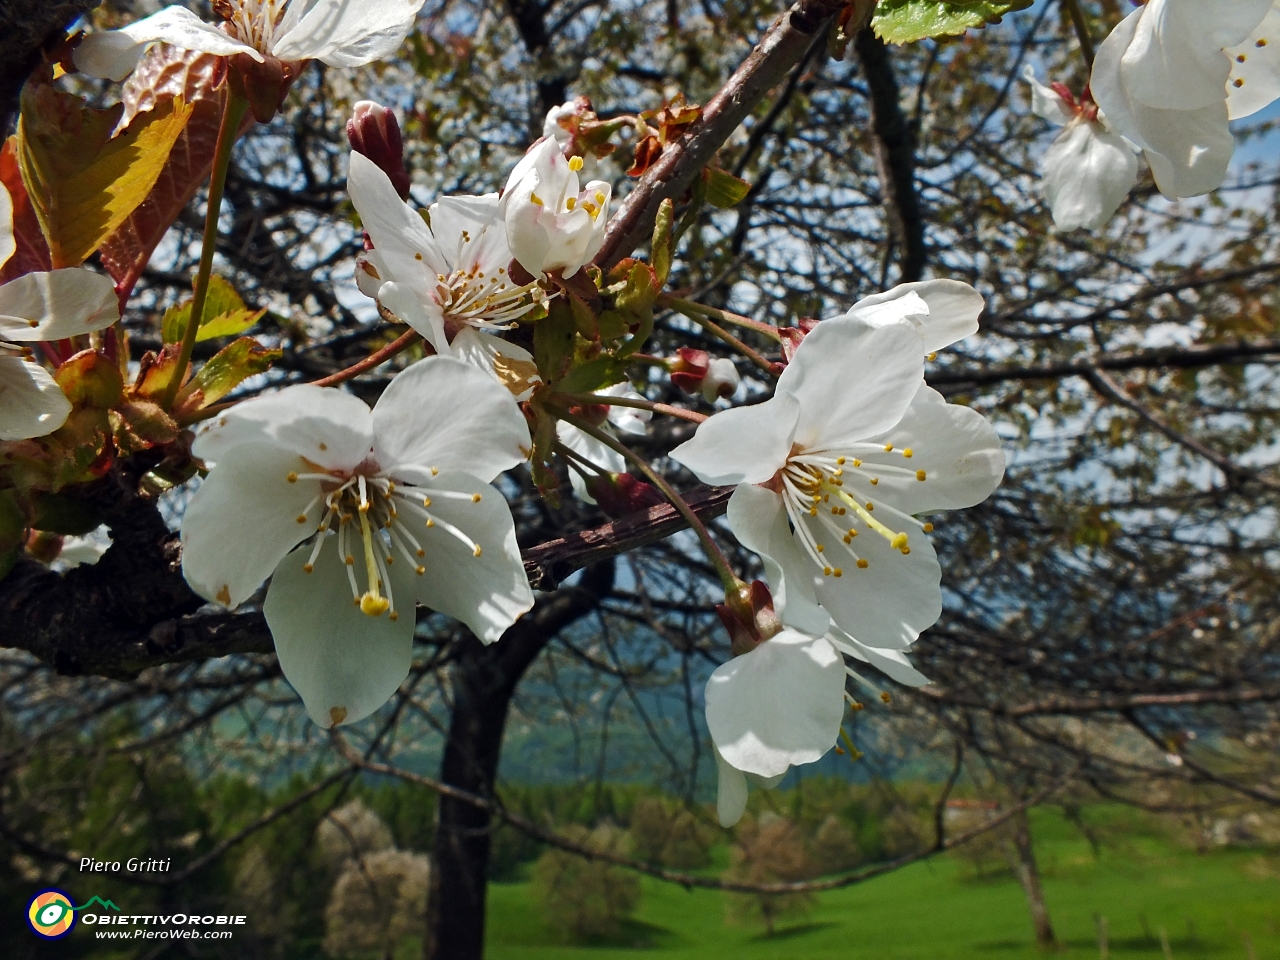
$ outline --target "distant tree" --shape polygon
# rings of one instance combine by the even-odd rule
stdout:
[[[422,932],[422,917],[425,910],[430,868],[428,856],[394,849],[386,849],[348,861],[332,890],[325,913],[324,952],[332,958],[376,957],[380,960],[390,960],[405,937]]]
[[[317,839],[321,857],[329,868],[336,873],[344,870],[347,861],[393,848],[394,841],[390,830],[380,817],[372,811],[360,799],[354,799],[326,816],[317,830]]]
[[[533,870],[533,890],[551,927],[571,941],[618,934],[622,921],[631,916],[639,900],[640,888],[636,876],[608,864],[554,849],[546,852],[537,861]],[[590,829],[575,825],[565,828],[561,833],[572,841],[614,854],[626,854],[629,848],[627,833],[615,826],[606,824]]]
[[[727,879],[756,884],[802,880],[812,876],[815,871],[802,834],[795,824],[784,818],[768,813],[761,816],[758,822],[747,815],[740,821],[731,855],[732,863],[726,874]],[[803,915],[811,909],[815,901],[812,893],[789,894],[761,893],[734,895],[729,900],[729,917],[739,922],[762,921],[768,934],[772,937],[778,919]]]
[[[855,834],[837,815],[831,813],[820,824],[813,836],[813,858],[817,871],[823,874],[839,872],[850,869],[858,864],[862,859],[862,853]]]
[[[705,835],[693,813],[656,797],[647,797],[637,801],[631,815],[630,833],[635,854],[639,859],[680,869],[686,869],[704,866],[710,862],[710,839]]]

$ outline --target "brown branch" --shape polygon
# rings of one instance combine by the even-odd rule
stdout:
[[[679,200],[727,139],[771,89],[803,58],[816,34],[825,29],[845,0],[798,0],[789,10],[774,22],[742,64],[704,108],[701,115],[679,141],[666,147],[656,162],[642,176],[610,222],[603,245],[594,262],[606,269],[631,253],[646,240],[663,199]]]
[[[1003,717],[1016,718],[1038,715],[1082,715],[1094,713],[1118,713],[1143,707],[1162,707],[1169,708],[1213,705],[1236,706],[1248,704],[1280,701],[1280,687],[1232,689],[1213,689],[1160,693],[1103,695],[1076,697],[1060,695],[1014,705],[986,702],[955,697],[944,688],[925,686],[913,692],[935,701],[940,705],[979,710]]]
[[[1280,483],[1260,475],[1257,471],[1243,466],[1174,428],[1149,410],[1134,398],[1116,381],[1100,370],[1095,369],[1085,374],[1085,378],[1098,393],[1132,412],[1160,433],[1186,449],[1209,461],[1221,470],[1230,479],[1252,481],[1271,491],[1280,491]]]
[[[1086,377],[1097,370],[1117,371],[1159,368],[1191,369],[1222,364],[1241,364],[1267,357],[1280,357],[1280,339],[1186,347],[1164,347],[1115,356],[1104,356],[1089,360],[1032,366],[995,367],[979,370],[940,370],[927,373],[926,378],[931,386],[980,386],[1003,382],[1059,379],[1074,376]]]
[[[925,226],[915,182],[915,135],[902,110],[899,92],[889,48],[868,28],[859,32],[854,43],[870,93],[872,113],[872,137],[881,195],[889,223],[889,249],[885,258],[896,248],[901,283],[920,280],[926,264]]]
[[[686,528],[687,524],[671,504],[661,504],[636,514],[590,530],[582,531],[523,550],[524,566],[533,588],[543,590],[551,590],[573,572],[596,562],[666,538]],[[707,521],[725,513],[733,487],[708,488],[703,487],[683,496],[699,519]]]

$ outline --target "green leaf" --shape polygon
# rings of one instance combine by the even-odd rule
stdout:
[[[703,172],[702,178],[705,185],[705,201],[714,207],[722,209],[731,208],[743,200],[751,190],[751,184],[717,167],[708,167]]]
[[[600,357],[573,369],[557,385],[563,392],[576,394],[589,393],[623,381],[626,377],[626,363],[610,357]]]
[[[256,323],[266,313],[266,309],[254,310],[248,308],[233,286],[221,276],[213,275],[210,279],[203,315],[197,335],[197,342],[222,337],[238,335]],[[168,309],[162,319],[162,335],[165,343],[180,343],[189,320],[193,302],[189,299]]]
[[[659,286],[664,285],[669,275],[672,258],[672,226],[674,206],[671,198],[662,201],[655,220],[651,248],[651,260]]]
[[[903,44],[927,38],[962,34],[968,29],[998,22],[1002,16],[1011,11],[1024,9],[1032,5],[1033,0],[881,0],[871,21],[876,35],[886,43]]]
[[[60,365],[55,374],[55,379],[71,403],[77,407],[109,408],[119,400],[123,391],[123,381],[119,365],[100,352],[92,350],[85,350],[76,354]]]
[[[96,529],[103,521],[98,509],[85,501],[61,495],[43,494],[34,501],[34,516],[32,527],[42,531],[70,536],[84,535]]]
[[[117,445],[126,454],[173,442],[177,439],[180,430],[176,422],[157,404],[148,400],[135,400],[122,403],[110,412]]]
[[[122,104],[107,110],[88,109],[80,98],[40,82],[29,82],[23,91],[18,129],[18,153],[22,176],[49,247],[54,267],[77,266],[104,243],[150,194],[192,112],[180,97],[164,101],[153,110],[138,115],[125,131],[111,136],[123,110]]]
[[[576,331],[576,324],[572,308],[561,298],[557,298],[549,304],[547,316],[534,324],[534,355],[538,371],[546,383],[553,383],[559,380],[567,371],[574,354],[574,339]]]
[[[174,404],[174,417],[179,420],[220,400],[247,378],[268,371],[273,362],[282,356],[282,350],[263,348],[254,338],[242,337],[230,344],[209,360],[182,390]]]

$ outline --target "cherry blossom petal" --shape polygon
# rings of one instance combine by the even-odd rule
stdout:
[[[410,366],[392,381],[373,410],[376,460],[388,473],[401,464],[439,470],[462,470],[487,482],[527,459],[530,438],[527,422],[510,393],[485,372],[453,358],[429,357]],[[416,476],[405,476],[409,482],[417,483]]]
[[[843,571],[842,577],[819,577],[816,588],[817,599],[839,628],[870,646],[898,649],[915,641],[921,632],[934,624],[941,614],[941,569],[932,545],[924,534],[916,532],[909,535],[910,555],[904,555],[874,531],[864,529],[848,548],[838,538],[826,537],[826,558],[829,563]],[[849,550],[869,564],[859,569]],[[817,570],[811,563],[807,569]]]
[[[83,268],[69,268],[46,272],[29,273],[0,286],[0,339],[12,342],[24,342],[58,340],[101,330],[115,323],[120,317],[119,303],[114,284],[108,277]]]
[[[437,283],[437,276],[450,273],[451,268],[422,217],[399,196],[386,173],[371,160],[360,153],[353,152],[350,156],[347,187],[352,203],[360,216],[362,225],[387,267],[389,275],[383,276],[384,281],[392,280],[407,284],[422,298],[427,298]]]
[[[430,513],[436,522],[429,528],[422,527],[416,534],[427,556],[421,562],[428,569],[405,586],[406,595],[397,584],[397,604],[410,595],[423,604],[465,623],[484,644],[498,640],[506,629],[533,606],[533,597],[516,539],[514,521],[506,501],[496,489],[465,472],[442,472],[434,480],[416,485],[431,500]],[[454,527],[481,548],[478,555],[473,547],[448,530],[446,524]],[[439,491],[481,496],[478,501],[432,494]]]
[[[904,651],[870,647],[850,636],[839,631],[832,631],[826,638],[837,650],[858,660],[870,664],[895,681],[905,686],[918,687],[926,685],[931,681],[913,667]]]
[[[411,605],[399,610],[399,618],[393,621],[387,613],[377,617],[366,616],[351,600],[344,564],[331,545],[322,552],[310,574],[303,571],[309,551],[300,548],[282,559],[276,569],[262,610],[273,636],[281,671],[303,701],[310,718],[322,728],[359,721],[373,713],[391,697],[407,675],[411,665],[415,616]],[[392,572],[393,587],[398,587],[399,571]]]
[[[247,600],[273,572],[284,556],[305,538],[313,534],[322,514],[320,482],[311,480],[288,481],[288,476],[307,469],[298,454],[282,445],[262,442],[242,442],[225,452],[188,503],[182,522],[183,574],[193,589],[206,599],[232,609]]]
[[[687,467],[705,483],[715,485],[763,482],[770,479],[783,465],[791,449],[802,407],[799,400],[779,390],[772,399],[760,404],[735,408],[717,413],[699,425],[694,436],[674,449],[670,457]]]
[[[708,680],[705,693],[707,725],[720,755],[734,768],[768,778],[786,773],[790,766],[816,761],[835,744],[844,712],[844,664],[839,654],[824,638],[809,636],[793,630],[784,630],[750,651],[718,667]]]
[[[1091,91],[1109,126],[1143,149],[1161,193],[1170,198],[1199,196],[1218,188],[1225,178],[1234,145],[1228,122],[1225,95],[1219,100],[1194,110],[1156,108],[1131,98],[1121,73],[1122,59],[1138,25],[1139,10],[1122,21],[1099,47],[1091,77]]]
[[[1280,2],[1276,2],[1261,23],[1244,42],[1227,50],[1232,65],[1227,98],[1229,117],[1233,120],[1250,116],[1280,98]]]
[[[1182,111],[1197,110],[1223,101],[1231,63],[1222,49],[1242,43],[1266,15],[1272,0],[1152,0],[1129,17],[1135,21],[1132,38],[1126,47],[1120,65],[1121,76],[1131,99],[1151,107]]]
[[[946,279],[925,281],[901,284],[886,292],[867,297],[857,302],[846,315],[866,322],[874,326],[882,326],[900,319],[909,320],[921,336],[926,354],[939,351],[978,331],[978,319],[985,307],[985,299],[968,283]]]
[[[742,546],[760,555],[777,610],[786,625],[814,635],[823,634],[830,623],[830,617],[817,603],[812,564],[797,545],[781,497],[767,488],[743,483],[737,487],[729,501],[727,515],[730,528]]]
[[[1063,231],[1082,227],[1094,231],[1102,229],[1120,207],[1137,181],[1139,166],[1135,152],[1124,138],[1107,130],[1100,124],[1078,119],[1070,124],[1042,157],[1040,163],[1044,194],[1057,227]]]
[[[381,284],[378,290],[378,298],[381,305],[424,337],[440,355],[449,356],[455,352],[448,340],[442,311],[434,300],[421,298],[409,285],[389,281]]]
[[[261,63],[264,58],[256,49],[233,38],[213,24],[204,21],[183,6],[171,5],[150,16],[117,30],[92,33],[83,38],[73,54],[76,67],[89,76],[121,82],[131,73],[148,45],[161,40],[182,49],[223,56],[245,53]]]
[[[793,441],[810,450],[830,449],[881,432],[900,420],[923,377],[924,356],[923,341],[915,326],[906,320],[875,327],[855,317],[841,317],[821,322],[805,338],[777,383],[777,394],[791,393],[800,403],[800,415]],[[747,437],[736,436],[733,441],[742,445]]]
[[[280,25],[281,34],[272,47],[272,54],[281,60],[290,61],[315,59],[336,67],[356,67],[387,57],[396,52],[413,28],[422,0],[292,0],[286,18]]]
[[[527,400],[536,385],[541,382],[533,355],[523,348],[500,337],[469,327],[465,327],[455,335],[451,345],[453,356],[490,374],[510,392],[516,401]]]
[[[34,438],[47,435],[63,426],[73,407],[52,377],[41,365],[13,356],[0,356],[0,440],[8,441]]]
[[[3,183],[0,183],[0,267],[4,266],[17,250],[16,242],[13,232],[12,220],[13,208],[11,195]]]
[[[442,197],[429,207],[431,231],[440,250],[453,268],[467,272],[476,269],[492,276],[509,265],[513,257],[507,243],[501,202],[497,193],[487,195]]]
[[[938,392],[922,383],[904,418],[892,428],[868,442],[893,446],[891,451],[878,450],[864,455],[860,474],[878,478],[873,496],[898,510],[913,515],[928,511],[961,509],[981,503],[997,488],[1004,474],[1005,459],[995,428],[980,414],[965,406],[947,403]]]
[[[502,197],[508,244],[516,260],[533,275],[559,270],[567,277],[571,276],[598,251],[602,245],[612,187],[603,181],[591,181],[580,191],[577,173],[554,138],[544,138],[533,146],[512,171]]]
[[[716,749],[715,754],[718,778],[717,785],[717,817],[721,826],[727,828],[734,826],[744,814],[748,798],[748,788],[745,775],[727,762]]]
[[[220,462],[231,451],[243,444],[270,444],[327,470],[351,470],[367,458],[373,448],[373,424],[368,406],[359,398],[336,389],[301,384],[238,404],[211,423],[196,439],[192,449],[197,457]]]
[[[1031,87],[1031,103],[1033,112],[1044,119],[1059,126],[1067,124],[1077,116],[1073,106],[1054,89],[1039,82],[1033,66],[1026,64],[1023,74],[1025,80]]]

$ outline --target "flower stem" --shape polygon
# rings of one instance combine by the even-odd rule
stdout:
[[[1095,57],[1095,53],[1086,18],[1078,0],[1063,0],[1071,19],[1087,69],[1091,72]]]
[[[241,122],[249,106],[248,100],[236,94],[228,85],[227,96],[219,129],[209,187],[205,227],[191,310],[180,348],[179,358],[159,404],[166,411],[171,408],[185,378],[201,323],[208,292],[218,232],[219,216],[232,149]]]
[[[711,334],[721,340],[746,357],[768,374],[776,376],[780,370],[779,366],[768,359],[720,326],[699,312],[711,309],[672,297],[670,302],[663,304],[680,313]],[[688,309],[687,304],[699,309]]]
[[[310,385],[325,387],[337,385],[375,368],[416,343],[422,337],[414,330],[410,329],[395,340],[362,360],[342,370],[310,383]],[[429,352],[434,351],[427,345]]]
[[[655,413],[673,416],[695,423],[701,423],[707,419],[707,415],[662,403],[642,399],[605,396],[597,394],[575,394],[564,393],[556,395],[557,399],[569,400],[577,404],[589,405],[619,406],[647,410]]]
[[[675,309],[686,315],[693,313],[708,317],[721,322],[743,327],[760,333],[779,343],[781,338],[777,327],[743,316],[664,293],[656,302],[658,306]]]
[[[707,556],[722,581],[727,594],[738,594],[741,582],[706,527],[693,509],[673,487],[642,458],[612,436],[599,428],[559,407],[549,407],[558,417],[614,450],[626,459],[658,489],[681,515],[696,534]]]

